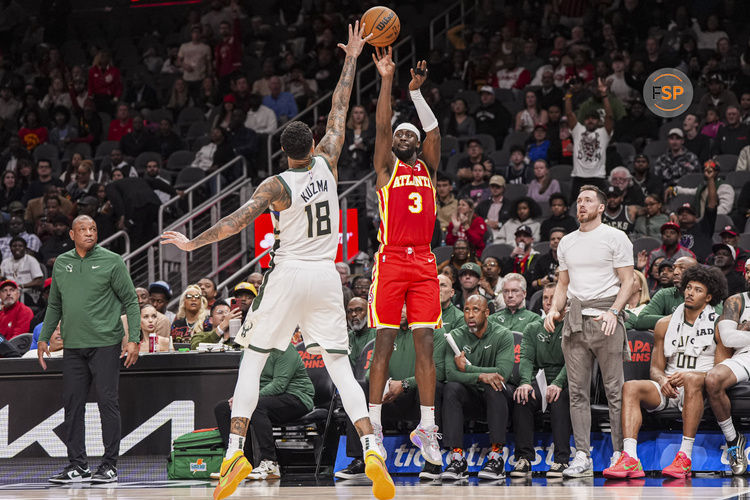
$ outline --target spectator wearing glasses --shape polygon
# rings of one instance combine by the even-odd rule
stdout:
[[[495,322],[512,331],[523,331],[525,327],[531,323],[539,323],[540,329],[542,325],[540,316],[525,308],[525,304],[527,293],[527,284],[524,276],[517,273],[508,273],[503,277],[502,293],[506,308],[489,316],[489,322]]]
[[[183,293],[180,299],[178,312],[171,326],[171,337],[175,343],[190,343],[192,336],[204,330],[204,321],[208,315],[207,302],[198,285],[189,285]]]
[[[91,160],[82,160],[77,169],[75,181],[67,185],[66,189],[72,200],[76,201],[87,195],[91,194],[90,190],[94,183],[92,176],[92,173],[94,165]]]
[[[215,301],[210,309],[209,324],[209,328],[194,334],[191,339],[190,344],[191,351],[197,349],[200,343],[228,343],[230,340],[229,320],[233,319],[242,319],[242,312],[240,308],[232,309],[224,300],[220,299]]]
[[[661,226],[669,221],[668,216],[662,213],[662,207],[661,196],[657,192],[648,194],[645,199],[645,214],[638,216],[635,222],[634,234],[640,237],[646,236],[650,237],[659,238],[661,234]]]

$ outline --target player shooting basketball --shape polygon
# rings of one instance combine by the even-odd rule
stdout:
[[[368,37],[363,37],[359,22],[349,27],[348,45],[338,44],[347,53],[341,75],[334,92],[325,135],[316,148],[311,129],[300,121],[291,122],[281,135],[281,145],[287,155],[289,168],[280,174],[270,177],[258,186],[250,201],[192,240],[179,233],[165,232],[162,243],[172,243],[187,252],[218,241],[239,232],[267,209],[271,208],[276,234],[273,257],[257,297],[235,342],[246,347],[240,366],[233,401],[229,443],[213,500],[222,500],[232,494],[253,468],[243,453],[245,437],[258,401],[260,375],[271,350],[285,351],[297,326],[303,331],[307,352],[321,355],[331,378],[338,389],[345,409],[361,438],[367,475],[373,482],[373,493],[380,500],[390,500],[395,494],[395,487],[386,468],[382,445],[373,433],[363,392],[354,377],[348,358],[348,339],[340,278],[334,264],[338,243],[339,207],[337,189],[337,163],[344,143],[345,121],[356,69],[356,61]]]
[[[408,326],[412,331],[416,355],[415,375],[419,393],[421,416],[420,424],[410,435],[411,441],[421,449],[423,458],[432,464],[442,465],[434,408],[436,376],[433,354],[433,330],[441,325],[441,310],[435,258],[430,248],[436,218],[435,177],[440,161],[441,139],[437,119],[419,91],[427,76],[426,61],[421,61],[411,70],[410,95],[426,135],[422,142],[418,128],[409,123],[401,123],[393,133],[391,126],[391,92],[395,70],[391,47],[385,49],[377,48],[373,58],[382,79],[376,114],[376,138],[374,160],[381,223],[378,238],[381,245],[375,256],[372,284],[369,295],[369,325],[378,329],[370,376],[370,417],[376,434],[382,438],[381,409],[389,362],[399,327],[402,307],[406,302]],[[409,390],[407,386],[397,390]]]

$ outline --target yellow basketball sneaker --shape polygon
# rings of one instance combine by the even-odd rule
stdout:
[[[219,482],[214,491],[213,500],[222,500],[233,494],[238,486],[252,471],[252,467],[245,457],[242,451],[238,450],[228,459],[224,459],[221,466]]]
[[[375,497],[379,500],[391,500],[395,495],[395,486],[387,470],[384,460],[379,453],[374,450],[368,450],[365,454],[365,472],[367,476],[373,483],[372,490]]]

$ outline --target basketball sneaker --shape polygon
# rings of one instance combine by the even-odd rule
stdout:
[[[419,474],[419,479],[434,480],[440,480],[442,471],[442,466],[438,465],[425,461],[422,471]]]
[[[747,470],[748,461],[745,453],[745,449],[747,442],[744,434],[738,432],[736,440],[734,445],[727,448],[727,455],[729,460],[729,464],[733,475],[743,475]]]
[[[673,462],[662,471],[662,475],[680,479],[691,477],[691,460],[684,452],[680,451],[677,454]]]
[[[379,453],[371,449],[366,451],[365,456],[365,473],[369,479],[373,482],[372,491],[374,496],[379,500],[391,500],[395,495],[395,486],[389,474],[385,464],[385,459]]]
[[[425,428],[420,425],[415,430],[410,433],[410,441],[421,450],[422,457],[428,462],[442,467],[443,462],[441,450],[438,441],[442,436],[437,432],[438,428],[436,425]]]
[[[80,467],[70,463],[63,471],[49,478],[48,481],[57,484],[64,484],[86,482],[91,481],[91,472],[88,466]]]
[[[582,452],[577,452],[573,460],[567,468],[563,472],[563,478],[584,478],[593,477],[593,464],[592,459]]]
[[[118,480],[117,470],[114,466],[107,464],[101,464],[91,478],[91,482],[101,484],[106,483],[117,482]]]
[[[513,470],[510,472],[511,477],[529,477],[531,474],[531,466],[529,462],[526,458],[519,458],[516,463]]]
[[[460,480],[468,477],[468,465],[466,460],[460,450],[454,450],[451,455],[451,460],[441,475],[441,480]]]
[[[615,479],[638,478],[645,476],[640,460],[629,456],[626,452],[622,452],[619,457],[616,463],[607,468],[603,472],[603,477],[610,479]]]
[[[503,458],[498,453],[496,457],[491,453],[489,456],[487,461],[483,467],[478,473],[478,478],[492,480],[504,479],[506,477],[505,470],[505,464]]]
[[[232,495],[239,485],[252,471],[252,467],[244,456],[243,451],[238,450],[228,459],[224,459],[221,466],[219,482],[214,491],[213,500],[222,500]]]
[[[262,460],[259,466],[253,469],[251,473],[246,477],[250,480],[269,480],[280,479],[280,471],[278,463],[270,460]]]
[[[548,471],[546,472],[545,477],[550,478],[562,478],[564,470],[568,467],[567,463],[554,462],[550,467]]]
[[[354,458],[350,464],[344,469],[338,471],[334,474],[336,478],[344,480],[357,479],[365,479],[365,464],[363,460],[358,458]]]

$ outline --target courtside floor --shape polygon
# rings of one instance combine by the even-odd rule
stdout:
[[[455,500],[465,498],[476,500],[515,499],[573,500],[614,499],[672,500],[707,499],[750,500],[750,488],[747,477],[735,478],[711,474],[700,474],[687,482],[666,480],[659,478],[611,482],[600,478],[554,482],[541,478],[526,480],[507,479],[495,482],[479,481],[473,477],[461,483],[420,482],[415,476],[394,476],[397,487],[396,499],[412,500],[445,499]],[[115,485],[98,485],[56,486],[45,482],[48,475],[65,465],[64,459],[41,459],[21,458],[0,461],[0,499],[38,500],[61,499],[104,500],[152,500],[211,499],[216,482],[199,480],[185,481],[166,481],[164,457],[123,457],[119,465],[120,482]],[[230,499],[252,499],[257,498],[287,500],[318,499],[329,500],[369,500],[373,499],[368,482],[303,479],[287,476],[281,481],[245,482]]]

